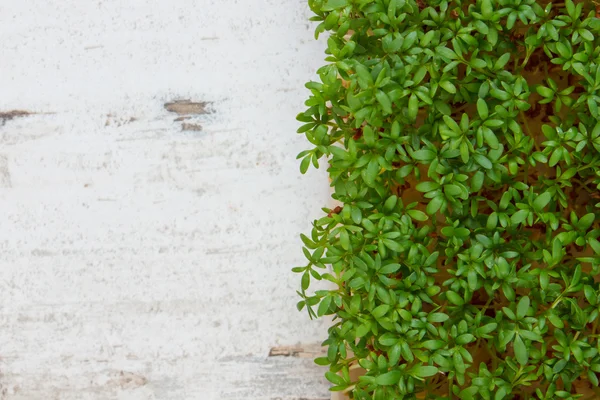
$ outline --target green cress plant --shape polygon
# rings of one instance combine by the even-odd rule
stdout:
[[[293,269],[302,276],[298,308],[307,310],[311,317],[334,316],[326,341],[327,355],[315,361],[330,368],[326,375],[334,391],[343,391],[352,399],[599,399],[600,338],[600,217],[598,189],[600,182],[600,20],[593,2],[514,0],[309,0],[317,35],[329,31],[326,64],[318,72],[321,81],[306,84],[311,94],[298,118],[303,124],[299,130],[313,146],[299,155],[302,173],[326,157],[335,199],[342,204],[314,222],[312,232],[302,236],[307,264]],[[329,290],[309,290],[312,282],[329,280]],[[364,368],[363,376],[353,380],[351,370]]]

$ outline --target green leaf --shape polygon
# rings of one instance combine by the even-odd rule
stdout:
[[[530,300],[528,296],[523,296],[520,300],[517,306],[517,314],[516,312],[517,319],[523,319],[526,315],[529,309],[530,305]]]
[[[363,324],[356,328],[355,334],[357,338],[363,337],[370,332],[371,328],[370,325],[366,324]]]
[[[452,196],[458,196],[462,193],[462,189],[459,186],[451,184],[447,184],[449,185],[444,185],[444,191],[447,195]]]
[[[483,60],[478,58],[472,58],[470,62],[471,64],[474,68],[483,69],[487,67],[487,63]],[[485,89],[484,90],[480,92],[479,96],[484,98],[486,93],[487,95],[487,89],[489,89],[489,86],[486,87],[485,84],[481,86]],[[484,30],[488,31],[487,25],[486,25]]]
[[[426,221],[428,218],[427,214],[419,210],[413,210],[408,210],[407,213],[413,220],[420,221]]]
[[[446,291],[446,296],[449,302],[455,305],[460,306],[464,305],[465,303],[463,298],[455,292],[453,291]]]
[[[440,184],[436,182],[432,181],[425,181],[418,184],[417,184],[416,188],[418,191],[426,193],[437,189],[440,188]]]
[[[584,288],[584,294],[589,304],[594,305],[598,304],[597,303],[598,296],[596,292],[593,288],[593,287],[589,285],[585,285]]]
[[[482,0],[481,5],[481,12],[483,19],[487,20],[491,19],[493,12],[493,8],[491,0]]]
[[[398,197],[395,195],[391,195],[385,202],[383,207],[384,211],[384,212],[389,213],[393,211],[396,206],[398,202]]]
[[[494,397],[494,400],[504,400],[507,394],[506,390],[504,387],[500,387],[502,388],[499,388]]]
[[[383,274],[389,274],[394,273],[400,269],[401,267],[401,265],[397,263],[392,263],[394,264],[389,264],[381,268],[378,272],[378,273]]]
[[[453,359],[454,367],[459,374],[464,374],[466,367],[464,363],[464,360],[460,353],[461,352],[455,352],[452,357]]]
[[[558,164],[558,163],[563,157],[563,148],[561,147],[557,147],[552,153],[550,157],[549,164],[549,166],[553,167]]]
[[[413,317],[411,313],[409,311],[402,309],[398,311],[398,313],[402,319],[409,322],[412,321]]]
[[[301,282],[301,286],[303,290],[309,289],[308,288],[310,284],[310,276],[307,271],[302,275]]]
[[[310,165],[311,159],[311,155],[307,155],[309,156],[304,157],[302,161],[301,160],[300,169],[301,173],[304,174],[306,173]]]
[[[599,254],[600,256],[600,243],[597,239],[591,238],[590,239],[589,237],[588,242],[593,250],[595,254]]]
[[[360,209],[361,208],[354,206],[356,207],[352,207],[351,216],[352,219],[354,223],[359,224],[361,223],[362,219],[362,213]]]
[[[520,224],[526,220],[529,215],[529,210],[519,210],[511,216],[511,223],[515,225],[516,225]]]
[[[588,230],[595,220],[595,214],[593,213],[589,213],[580,218],[580,219],[577,225],[580,230]]]
[[[553,368],[553,372],[556,374],[560,373],[563,370],[567,363],[567,360],[563,359],[560,359],[554,366]]]
[[[412,122],[416,119],[418,112],[418,100],[417,96],[413,93],[410,97],[409,99],[408,106],[408,117]]]
[[[509,308],[507,307],[503,307],[502,310],[505,315],[510,319],[514,321],[515,319],[516,321],[516,316],[513,311]]]
[[[456,53],[449,48],[444,46],[440,46],[436,47],[436,53],[443,58],[447,59],[448,60],[453,60],[457,58],[457,57]]]
[[[371,73],[368,68],[361,64],[357,63],[355,68],[359,79],[359,83],[362,85],[360,86],[366,89],[366,88],[370,87],[374,84],[373,79]]]
[[[492,130],[486,127],[485,127],[483,128],[482,129],[484,138],[488,145],[493,149],[498,149],[499,147],[499,142],[496,136]]]
[[[444,121],[448,127],[449,128],[454,132],[459,135],[462,134],[462,131],[458,124],[451,117],[444,115],[443,118]]]
[[[346,160],[350,158],[350,154],[343,149],[339,147],[335,146],[331,146],[330,145],[329,150],[334,157],[339,159]]]
[[[445,204],[445,200],[442,196],[441,194],[437,196],[431,199],[431,200],[427,205],[426,210],[427,214],[432,215],[439,211],[440,208]]]
[[[392,104],[388,96],[383,91],[379,90],[376,93],[376,97],[378,101],[382,107],[383,111],[387,114],[391,114],[392,112]]]
[[[589,30],[585,29],[580,29],[578,31],[581,37],[585,40],[590,42],[594,40],[594,36],[593,35]]]
[[[330,371],[329,371],[325,373],[325,376],[330,382],[335,384],[336,385],[345,385],[346,383],[343,378],[339,375]]]
[[[492,230],[497,226],[498,220],[498,214],[495,212],[494,212],[489,215],[489,216],[486,223],[486,229],[491,230]]]
[[[480,98],[477,101],[477,110],[480,117],[483,120],[487,119],[489,115],[489,112],[488,107],[486,101]]]
[[[544,192],[544,193],[536,197],[532,204],[533,207],[535,211],[540,212],[548,205],[552,198],[552,195],[548,192]]]
[[[447,345],[444,341],[440,340],[429,340],[422,343],[423,348],[433,351],[438,350],[443,348]]]
[[[513,344],[515,355],[515,357],[519,363],[519,364],[524,365],[526,365],[529,357],[528,350],[525,345],[523,341],[519,335],[517,335],[514,340]]]
[[[368,231],[372,233],[374,233],[378,232],[378,228],[373,224],[373,222],[368,219],[363,219],[362,222],[362,226]]]
[[[330,365],[332,363],[326,358],[328,357],[319,357],[314,360],[315,364],[322,366]]]
[[[380,169],[379,163],[375,160],[371,160],[368,165],[367,168],[362,171],[363,178],[367,184],[367,185],[372,186],[374,185],[376,179]]]
[[[459,149],[460,149],[460,153],[461,159],[465,164],[468,163],[470,153],[469,148],[466,141],[461,141]]]
[[[385,304],[377,307],[371,312],[374,318],[378,319],[385,315],[389,310],[390,308],[390,306]]]
[[[465,345],[475,340],[475,336],[471,334],[464,334],[462,335],[461,335],[455,339],[456,344],[461,345]]]
[[[323,299],[319,305],[317,313],[318,316],[322,316],[326,314],[332,302],[332,296],[328,296],[324,298]]]
[[[446,115],[450,115],[451,113],[451,108],[445,103],[439,100],[437,100],[433,102],[435,107],[441,114]]]
[[[430,161],[436,158],[436,153],[430,150],[424,149],[423,150],[419,150],[413,153],[412,155],[413,159],[420,161]]]
[[[428,315],[427,320],[430,322],[436,322],[438,323],[443,322],[449,319],[449,316],[443,313],[432,313]]]
[[[486,35],[489,33],[489,29],[487,25],[483,21],[479,20],[477,20],[473,22],[474,26],[477,30],[478,31],[484,35]]]
[[[486,325],[481,327],[476,330],[477,335],[480,336],[487,335],[496,330],[498,324],[496,323],[490,323]]]
[[[564,328],[564,324],[562,320],[555,314],[549,314],[548,317],[549,321],[557,328],[561,329]]]
[[[495,62],[494,67],[495,70],[499,70],[503,69],[510,59],[510,53],[505,53]]]
[[[421,47],[426,47],[430,44],[434,37],[436,33],[436,31],[434,30],[430,30],[423,36],[420,43]]]
[[[330,11],[338,9],[345,7],[349,4],[347,0],[327,0],[326,4],[322,7],[323,12],[324,11]]]
[[[378,385],[384,386],[388,386],[396,384],[400,379],[401,375],[401,371],[392,371],[385,373],[376,377],[374,382]]]
[[[481,171],[477,171],[473,176],[471,182],[471,190],[472,192],[476,192],[480,190],[483,186],[485,176],[483,172]]]
[[[438,373],[438,368],[434,366],[429,366],[421,365],[423,366],[418,366],[411,368],[410,373],[412,375],[418,378],[423,378],[430,377]]]
[[[400,359],[401,353],[401,343],[397,343],[389,350],[388,355],[389,365],[393,367],[397,365]]]
[[[520,330],[519,333],[523,338],[534,341],[542,342],[543,340],[542,336],[534,332],[525,330]]]
[[[404,247],[399,243],[394,241],[395,240],[387,239],[383,239],[382,241],[384,245],[388,248],[393,251],[400,252],[404,251]]]
[[[537,92],[543,97],[547,98],[551,98],[554,96],[554,92],[552,89],[542,86],[538,86],[536,89]]]
[[[490,90],[490,94],[495,98],[502,101],[506,101],[510,99],[510,95],[505,91],[499,89],[495,87],[494,87]]]
[[[487,169],[492,169],[493,167],[493,165],[489,159],[483,155],[479,154],[474,154],[473,157],[476,162],[484,168]]]
[[[458,91],[457,90],[454,84],[449,81],[445,80],[439,83],[440,87],[441,87],[448,92],[452,94],[454,94]]]
[[[341,230],[340,233],[340,243],[343,249],[348,250],[349,250],[350,246],[349,234],[348,233],[346,230]]]
[[[413,77],[414,86],[420,83],[424,78],[426,75],[428,71],[426,66],[423,66],[419,68]]]

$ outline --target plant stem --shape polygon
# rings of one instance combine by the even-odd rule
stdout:
[[[531,53],[530,49],[527,49],[526,57],[525,58],[523,62],[520,67],[520,70],[524,69],[524,68],[527,64],[531,56],[532,52]]]
[[[480,311],[482,315],[486,312],[488,308],[491,304],[494,298],[493,296],[491,297],[490,297],[484,306]]]
[[[525,113],[521,110],[520,115],[527,134],[532,140],[536,151],[540,151],[540,149],[534,137],[528,124],[527,119]]]
[[[551,306],[550,309],[553,309],[559,304],[563,297],[563,296],[562,292],[555,300]]]
[[[348,387],[344,390],[341,393],[345,394],[352,391],[355,388],[356,384],[354,384]]]

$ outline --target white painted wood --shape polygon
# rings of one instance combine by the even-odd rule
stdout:
[[[320,208],[329,204],[329,190],[325,170],[300,176],[295,155],[308,145],[296,133],[295,113],[302,111],[307,92],[303,85],[323,62],[323,44],[314,41],[305,0],[60,0],[3,0],[0,9],[0,117],[0,201],[0,400],[95,399],[320,399],[329,397],[322,369],[303,357],[268,357],[271,347],[321,341],[325,337],[326,321],[312,321],[295,310],[297,279],[289,270],[303,261],[298,233],[308,231],[311,219],[320,217]],[[193,115],[187,121],[174,121],[180,115],[166,111],[163,104],[180,99],[209,103],[210,114]],[[1,114],[14,110],[28,111],[31,115]],[[182,132],[182,122],[197,130]]]

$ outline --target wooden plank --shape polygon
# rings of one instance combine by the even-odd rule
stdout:
[[[23,0],[2,5],[0,97],[0,341],[0,400],[99,400],[326,399],[329,395],[322,368],[313,364],[311,351],[295,343],[317,343],[326,337],[327,321],[311,321],[295,309],[299,279],[289,271],[304,262],[299,235],[330,201],[325,170],[300,177],[295,155],[309,146],[296,132],[296,117],[309,93],[304,87],[322,64],[324,44],[314,41],[306,2],[266,0],[233,2],[211,0],[85,1],[67,0],[53,3]]]

